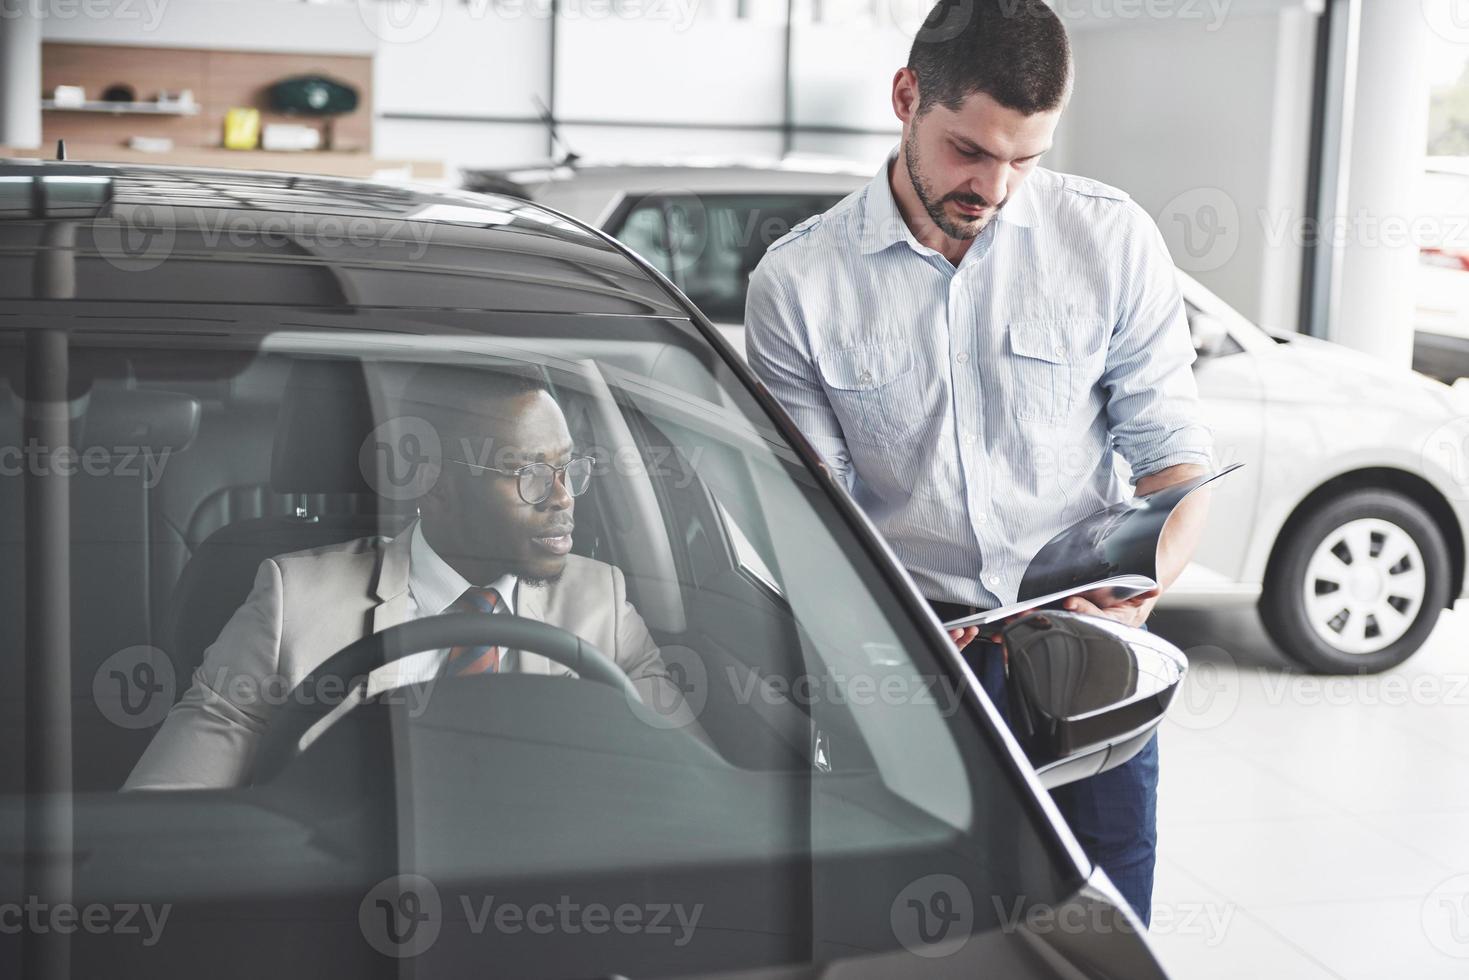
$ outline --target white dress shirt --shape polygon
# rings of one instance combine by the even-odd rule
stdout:
[[[772,245],[751,277],[745,314],[748,362],[891,544],[923,593],[933,599],[990,608],[1013,602],[1029,561],[1050,537],[1092,512],[1124,499],[1130,491],[1113,458],[1120,455],[1136,479],[1182,462],[1210,465],[1211,435],[1200,421],[1190,334],[1173,264],[1153,219],[1124,193],[1095,181],[1037,168],[970,246],[957,266],[915,239],[896,205],[888,178],[896,148],[870,183]]]

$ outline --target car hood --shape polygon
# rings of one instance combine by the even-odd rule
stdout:
[[[1343,345],[1297,334],[1272,334],[1278,345],[1259,356],[1267,399],[1273,403],[1371,404],[1433,418],[1469,412],[1469,395],[1410,369],[1381,362],[1370,355]]]

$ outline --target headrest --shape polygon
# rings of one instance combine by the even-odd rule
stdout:
[[[361,366],[358,362],[305,358],[294,361],[283,392],[272,455],[271,486],[274,492],[292,494],[333,493],[372,494],[359,465],[359,451],[374,428],[371,401]]]
[[[111,455],[134,453],[141,449],[155,454],[178,452],[188,448],[198,431],[201,410],[199,401],[191,396],[175,392],[98,385],[93,387],[87,398],[77,448],[92,453],[103,451]]]

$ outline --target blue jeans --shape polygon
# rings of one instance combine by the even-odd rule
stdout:
[[[1051,790],[1051,797],[1090,859],[1102,868],[1145,925],[1150,924],[1151,902],[1156,856],[1156,808],[1159,762],[1156,733],[1139,753],[1123,765],[1091,777]],[[1003,660],[997,645],[976,640],[964,652],[988,696],[1008,724],[1008,702],[1004,684]]]

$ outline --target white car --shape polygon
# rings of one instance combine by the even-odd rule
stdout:
[[[1209,529],[1193,564],[1163,600],[1176,608],[1256,603],[1281,652],[1307,668],[1334,673],[1379,671],[1402,663],[1424,643],[1442,610],[1465,594],[1465,544],[1469,530],[1469,393],[1343,347],[1294,333],[1271,334],[1255,326],[1191,277],[1178,273],[1199,358],[1194,368],[1216,443],[1216,462],[1249,464],[1216,488]],[[634,248],[699,306],[739,352],[743,352],[743,308],[748,278],[767,246],[808,215],[823,211],[871,178],[864,169],[799,167],[747,164],[575,166],[469,176],[468,186],[514,183],[526,197],[594,224]]]

